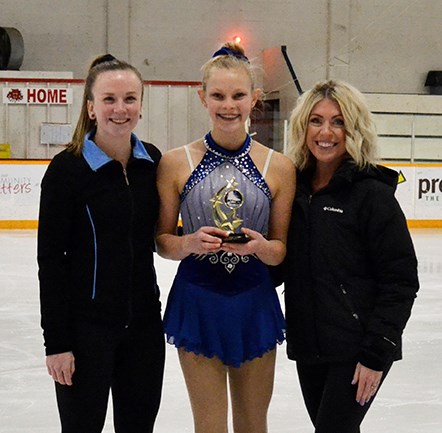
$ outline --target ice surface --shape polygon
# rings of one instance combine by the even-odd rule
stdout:
[[[36,254],[36,232],[32,230],[0,230],[0,433],[54,433],[60,431],[52,381],[46,372],[41,332],[39,325],[39,311]],[[421,287],[412,315],[404,335],[404,359],[394,365],[362,427],[363,433],[442,433],[442,230],[414,229],[412,234],[418,256]],[[285,345],[279,346],[274,394],[269,413],[269,433],[308,433],[313,431],[301,398],[295,370],[295,364],[285,358]],[[163,398],[155,433],[184,433],[193,431],[192,417],[185,387],[175,349],[168,344]],[[156,258],[156,265],[164,303],[178,263]],[[104,432],[113,432],[111,411],[110,410]],[[282,287],[277,290],[282,302]]]

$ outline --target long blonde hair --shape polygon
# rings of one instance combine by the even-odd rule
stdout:
[[[306,136],[310,114],[314,106],[323,99],[328,99],[334,101],[339,105],[344,121],[346,138],[345,143],[346,150],[357,166],[361,168],[368,165],[375,165],[377,157],[377,135],[374,121],[361,92],[351,85],[345,82],[337,80],[329,80],[316,83],[314,87],[301,96],[291,114],[289,124],[289,142],[288,155],[298,169],[302,170],[314,164],[314,159],[306,143]]]

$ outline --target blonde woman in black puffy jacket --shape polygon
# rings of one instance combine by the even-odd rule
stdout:
[[[405,218],[394,195],[397,183],[397,172],[376,164],[376,134],[373,121],[361,93],[349,84],[339,81],[323,81],[301,96],[290,118],[290,155],[298,169],[297,188],[287,246],[285,294],[288,357],[296,361],[299,379],[305,403],[316,433],[358,433],[364,417],[394,361],[401,358],[401,336],[410,314],[418,288],[417,261]]]

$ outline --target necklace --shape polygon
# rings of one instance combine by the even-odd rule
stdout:
[[[251,137],[248,133],[245,140],[239,149],[235,151],[229,151],[220,146],[214,141],[212,136],[210,132],[205,135],[204,140],[204,144],[206,149],[211,152],[220,157],[227,159],[231,159],[240,158],[246,155],[250,152],[252,142]]]

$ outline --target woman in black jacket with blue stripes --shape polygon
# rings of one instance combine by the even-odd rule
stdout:
[[[141,115],[143,82],[138,70],[126,63],[106,55],[96,59],[91,66],[85,85],[82,110],[72,141],[65,150],[53,158],[42,181],[38,237],[38,256],[41,306],[41,323],[44,334],[47,370],[54,380],[63,433],[100,433],[104,425],[110,389],[112,393],[114,429],[122,433],[152,433],[160,402],[164,363],[164,340],[161,321],[159,294],[153,262],[153,235],[158,213],[158,199],[156,185],[156,171],[161,154],[154,145],[141,142],[132,132]]]
[[[312,89],[301,96],[290,118],[291,143],[289,153],[298,169],[297,188],[287,246],[285,294],[288,357],[297,362],[297,369],[304,400],[316,433],[358,433],[364,417],[393,362],[401,358],[401,336],[410,314],[418,288],[417,261],[405,218],[394,195],[397,183],[397,172],[375,164],[376,134],[372,118],[360,92],[350,85],[340,81],[324,81],[316,84]]]

